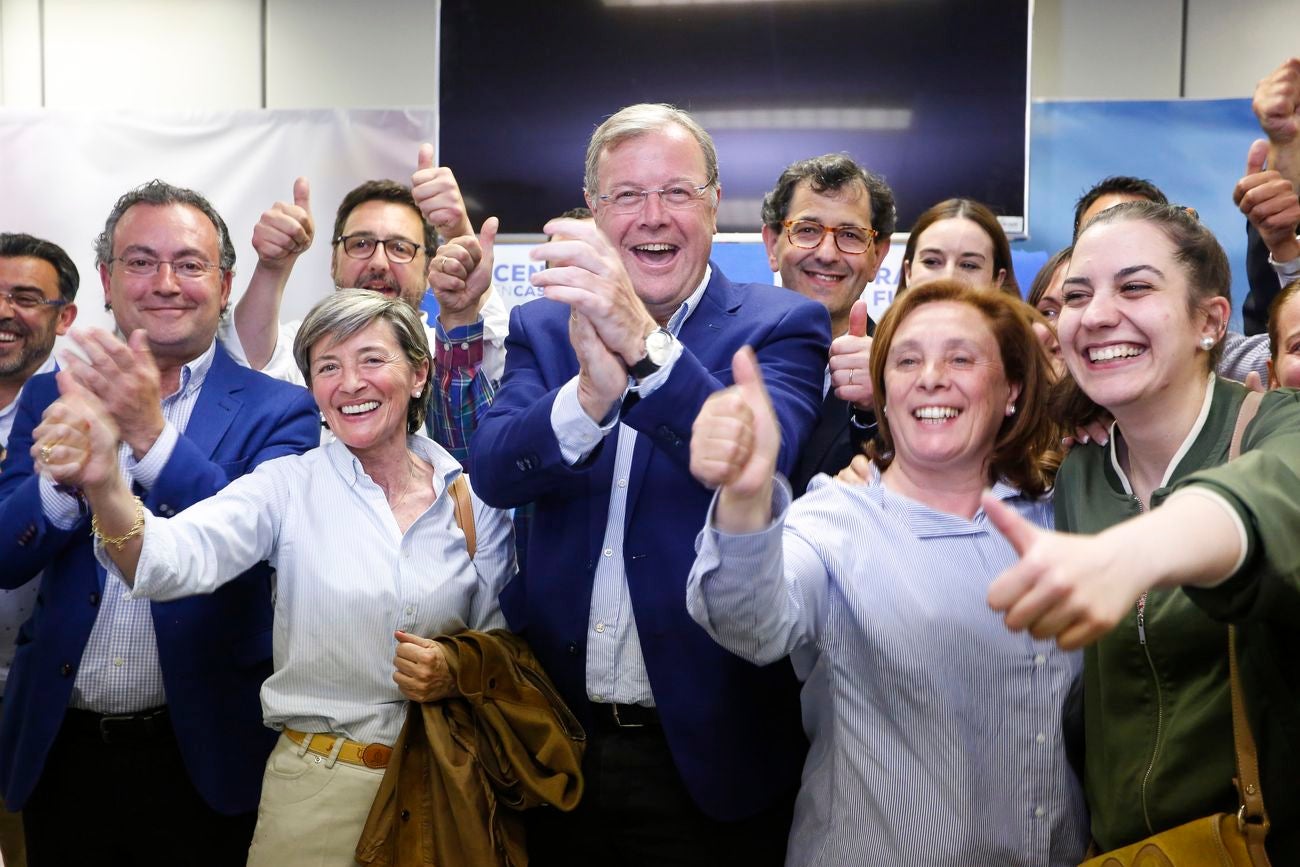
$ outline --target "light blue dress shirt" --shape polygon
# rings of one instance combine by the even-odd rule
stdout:
[[[781,478],[774,497],[774,523],[757,534],[725,535],[706,525],[687,587],[687,605],[693,617],[723,646],[760,665],[795,652],[805,679],[801,702],[811,749],[804,769],[787,856],[787,865],[1076,865],[1088,843],[1088,823],[1081,788],[1067,760],[1062,737],[1062,707],[1081,670],[1081,656],[1007,629],[985,601],[990,581],[1018,559],[1013,549],[980,512],[971,520],[939,512],[891,491],[885,485],[851,486],[821,477],[791,506],[789,486]],[[1034,524],[1052,526],[1051,500],[1033,501],[1000,483],[992,491]]]

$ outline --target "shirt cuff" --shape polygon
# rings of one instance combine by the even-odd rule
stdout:
[[[1274,270],[1283,286],[1300,277],[1300,258],[1293,259],[1286,262],[1277,262],[1270,253],[1268,261]]]
[[[644,379],[629,386],[629,391],[635,392],[642,398],[648,397],[666,381],[670,375],[673,367],[683,352],[683,345],[674,335],[669,348],[669,356],[665,364]]]
[[[147,490],[153,488],[172,454],[179,438],[178,430],[169,422],[165,422],[162,430],[149,451],[137,463],[133,456],[127,455],[127,470],[133,481],[137,483]]]
[[[65,490],[58,489],[52,479],[43,474],[39,478],[38,486],[42,508],[45,517],[54,527],[65,531],[73,528],[81,518],[81,502],[75,495]]]
[[[439,368],[468,368],[475,369],[482,364],[484,353],[484,323],[481,317],[475,323],[446,330],[438,319],[434,319],[435,341],[435,360]]]
[[[609,415],[599,424],[591,419],[583,409],[578,397],[577,377],[566,382],[560,389],[551,409],[551,425],[556,437],[562,457],[572,467],[588,455],[618,424],[620,402],[616,402]]]
[[[1169,502],[1179,497],[1189,495],[1202,497],[1218,504],[1231,519],[1236,529],[1240,544],[1240,551],[1237,559],[1229,572],[1221,578],[1212,582],[1199,583],[1193,586],[1211,588],[1219,585],[1237,573],[1245,563],[1249,549],[1249,538],[1245,525],[1238,512],[1227,499],[1217,492],[1202,486],[1190,485],[1179,490],[1165,502]]]

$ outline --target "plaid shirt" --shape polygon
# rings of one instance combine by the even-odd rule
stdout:
[[[469,441],[477,426],[479,417],[491,405],[498,385],[489,378],[484,365],[484,321],[446,331],[434,317],[434,376],[436,387],[431,394],[427,425],[429,436],[448,451],[468,471]]]

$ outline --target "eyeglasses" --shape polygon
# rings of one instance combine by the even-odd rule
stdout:
[[[33,290],[4,291],[0,289],[0,298],[6,301],[12,307],[28,310],[33,310],[43,306],[56,308],[64,306],[69,303],[66,299],[48,299],[38,292]]]
[[[635,213],[642,209],[651,195],[657,195],[660,201],[665,207],[676,210],[690,209],[713,184],[707,183],[699,186],[679,185],[652,190],[628,189],[620,189],[607,194],[597,196],[598,200],[607,205],[616,213]]]
[[[175,276],[180,279],[189,280],[200,280],[213,270],[222,270],[219,265],[212,264],[201,259],[188,257],[175,260],[162,260],[154,257],[141,255],[134,255],[125,257],[114,257],[111,261],[121,262],[125,271],[133,276],[151,276],[157,274],[162,265],[170,266]]]
[[[791,244],[801,249],[813,249],[820,246],[826,234],[832,234],[837,248],[842,252],[848,254],[860,254],[866,252],[879,233],[871,227],[851,226],[828,227],[812,220],[787,220],[782,223],[786,230],[787,236]]]
[[[414,242],[400,238],[379,239],[366,235],[343,235],[334,239],[333,244],[342,243],[344,252],[351,258],[362,260],[370,259],[381,245],[389,261],[398,264],[410,263],[422,247]]]

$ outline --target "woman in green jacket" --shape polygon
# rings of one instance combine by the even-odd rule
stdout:
[[[1230,703],[1227,626],[1235,623],[1247,714],[1259,751],[1263,796],[1273,825],[1265,843],[1274,864],[1300,864],[1300,672],[1295,663],[1300,657],[1300,392],[1279,388],[1264,398],[1242,441],[1241,458],[1227,463],[1230,442],[1247,389],[1212,375],[1230,313],[1230,266],[1212,233],[1180,209],[1143,202],[1117,206],[1094,219],[1075,244],[1057,328],[1070,378],[1062,386],[1059,416],[1072,428],[1105,411],[1115,419],[1108,442],[1074,447],[1056,479],[1056,533],[1040,530],[986,498],[985,509],[1023,556],[990,587],[989,600],[1010,628],[1056,639],[1066,649],[1085,646],[1086,789],[1094,838],[1102,851],[1118,848],[1214,812],[1237,812],[1236,771]]]

